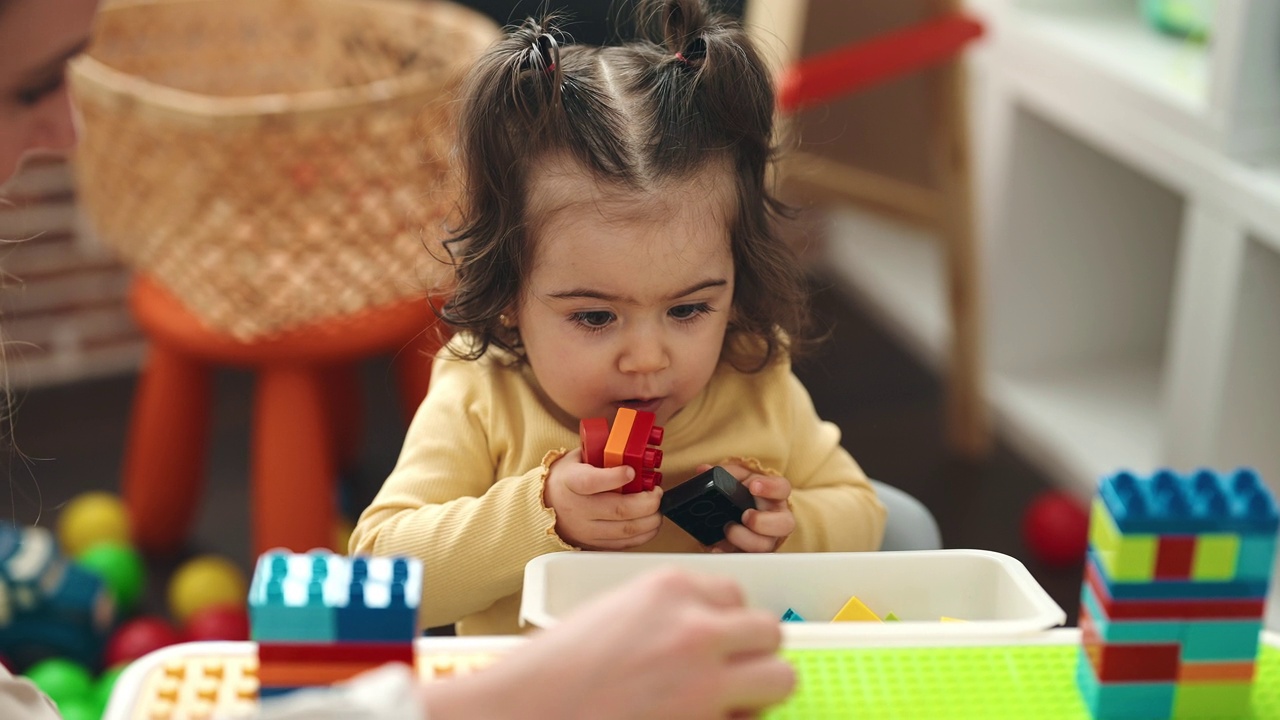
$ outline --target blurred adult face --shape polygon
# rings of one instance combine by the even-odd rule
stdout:
[[[73,114],[65,79],[67,63],[87,46],[98,0],[0,0],[0,78],[0,185],[12,177],[24,155],[36,151],[63,151],[74,145],[76,135]]]

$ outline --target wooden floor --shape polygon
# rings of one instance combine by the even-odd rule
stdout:
[[[842,427],[845,445],[871,476],[915,494],[936,514],[947,547],[990,549],[1021,558],[1075,622],[1081,570],[1056,571],[1038,566],[1023,550],[1019,529],[1023,508],[1034,495],[1048,487],[1043,476],[1000,443],[987,461],[973,465],[953,460],[942,445],[941,387],[937,378],[863,314],[833,283],[817,278],[814,313],[819,326],[830,330],[830,337],[817,352],[797,366],[797,372],[809,388],[820,414]],[[77,494],[92,489],[116,490],[124,435],[135,378],[128,376],[23,393],[16,416],[15,438],[25,457],[9,457],[10,492],[0,498],[0,517],[23,524],[52,525],[61,505]],[[225,554],[248,568],[251,562],[246,521],[247,422],[251,395],[251,379],[243,373],[226,372],[218,377],[215,427],[206,491],[198,524],[185,554],[174,560],[152,562],[148,603],[159,613],[167,576],[181,558],[204,551]],[[343,503],[354,511],[366,504],[394,463],[403,434],[392,391],[393,383],[386,361],[374,361],[364,367],[369,421],[362,462],[346,478]]]

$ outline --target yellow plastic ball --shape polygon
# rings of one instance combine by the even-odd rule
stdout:
[[[131,541],[128,514],[122,501],[113,494],[105,492],[90,492],[76,496],[59,513],[56,525],[56,532],[64,554],[75,559],[92,546],[103,543],[112,543],[128,546]]]
[[[354,524],[345,518],[341,518],[336,522],[334,534],[334,550],[340,554],[346,554],[348,550],[350,538],[354,529]]]
[[[193,614],[208,607],[224,605],[244,606],[247,599],[247,585],[244,575],[236,565],[223,557],[212,555],[205,555],[193,559],[182,565],[173,576],[168,588],[168,602],[172,618],[179,624],[184,624]]]

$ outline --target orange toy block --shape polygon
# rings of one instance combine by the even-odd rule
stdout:
[[[604,452],[604,462],[603,467],[614,467],[622,465],[627,442],[637,415],[637,411],[627,408],[619,408],[615,417]]]

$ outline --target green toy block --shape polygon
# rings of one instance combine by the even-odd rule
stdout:
[[[1240,551],[1240,536],[1232,533],[1206,533],[1198,536],[1192,562],[1191,579],[1195,581],[1228,581],[1235,577],[1237,562]]]
[[[1177,720],[1199,718],[1243,718],[1249,716],[1252,688],[1252,683],[1242,682],[1224,682],[1194,683],[1184,682],[1177,685],[1174,694],[1173,718]]]
[[[1241,547],[1236,569],[1236,578],[1240,580],[1265,580],[1270,578],[1273,568],[1277,540],[1275,535],[1246,535],[1241,538]]]
[[[1090,541],[1108,576],[1115,581],[1153,581],[1159,536],[1148,534],[1122,534],[1101,498],[1095,498],[1092,507],[1090,525]]]

